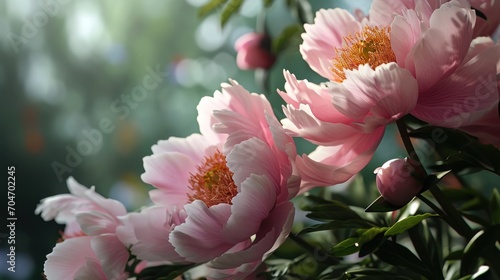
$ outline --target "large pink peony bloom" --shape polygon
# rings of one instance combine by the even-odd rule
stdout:
[[[48,279],[126,279],[128,275],[124,272],[129,253],[125,246],[117,237],[115,233],[117,227],[120,223],[118,216],[126,215],[126,208],[119,202],[112,199],[107,199],[95,192],[94,187],[87,189],[71,177],[66,181],[71,194],[65,194],[57,195],[43,199],[34,212],[40,214],[45,221],[53,219],[57,222],[66,225],[63,241],[57,244],[48,256],[44,266],[44,272]]]
[[[145,173],[141,176],[143,180],[157,188],[149,194],[156,204],[184,208],[186,215],[185,222],[174,227],[168,238],[178,254],[187,261],[195,263],[206,263],[211,269],[210,279],[242,279],[256,270],[265,258],[284,242],[290,231],[294,214],[293,204],[288,200],[297,194],[300,178],[296,173],[293,163],[296,153],[294,142],[285,132],[274,115],[271,106],[263,95],[251,94],[233,80],[230,84],[222,84],[222,92],[215,92],[214,97],[203,97],[198,106],[198,118],[201,134],[194,134],[184,139],[172,137],[152,147],[153,155],[144,158]]]
[[[473,38],[476,15],[466,1],[455,0],[442,4],[436,1],[382,1],[374,0],[369,17],[358,20],[344,9],[321,10],[317,12],[314,24],[306,24],[300,52],[312,69],[330,81],[324,86],[314,85],[306,81],[297,81],[294,76],[285,73],[287,84],[281,95],[288,104],[285,113],[287,117],[283,124],[293,135],[302,137],[321,146],[311,155],[302,157],[297,164],[305,181],[302,186],[305,190],[315,185],[328,185],[340,183],[359,171],[370,159],[383,134],[383,127],[409,113],[431,124],[447,127],[461,127],[474,123],[491,111],[498,101],[498,88],[485,87],[484,82],[496,77],[496,64],[500,55],[500,46],[478,47],[485,38]]]

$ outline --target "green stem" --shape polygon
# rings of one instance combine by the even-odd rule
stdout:
[[[447,199],[436,184],[432,184],[429,189],[432,194],[443,210],[446,215],[443,217],[448,223],[454,229],[462,236],[469,240],[473,237],[474,233],[467,223],[465,221],[460,213]],[[396,123],[405,147],[409,155],[410,159],[409,163],[415,168],[415,172],[417,175],[426,177],[427,173],[423,167],[419,158],[412,144],[404,122],[401,118]],[[435,212],[441,215],[440,212]]]

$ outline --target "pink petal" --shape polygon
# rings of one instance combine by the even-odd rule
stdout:
[[[82,265],[71,279],[79,280],[92,279],[99,279],[106,280],[108,279],[102,270],[102,268],[97,260],[92,259],[88,259],[86,263]],[[118,278],[113,278],[116,279]]]
[[[86,236],[78,237],[67,239],[61,243],[57,243],[52,252],[48,254],[44,266],[44,272],[48,279],[73,279],[75,275],[81,267],[86,265],[87,262],[99,262],[91,246],[91,239],[94,237]],[[100,265],[94,266],[96,274],[100,277],[94,279],[106,279]],[[75,252],[79,252],[76,255]]]
[[[229,276],[225,270],[230,270],[232,277],[238,276],[239,279],[254,272],[262,262],[284,242],[290,232],[293,221],[294,213],[294,208],[292,202],[286,202],[275,207],[267,219],[263,221],[259,231],[257,233],[256,238],[249,247],[235,252],[226,253],[210,262],[209,266],[220,271],[212,271],[210,276],[223,279],[224,275]]]
[[[493,108],[487,114],[477,121],[469,125],[464,127],[460,127],[460,129],[478,138],[481,143],[486,144],[491,144],[500,149],[500,121],[499,106],[498,104]]]
[[[346,71],[346,78],[342,84],[333,83],[330,87],[330,92],[332,93],[334,106],[343,114],[357,121],[363,122],[364,132],[370,132],[379,127],[395,121],[412,111],[417,102],[418,94],[417,84],[410,72],[405,69],[398,67],[396,63],[381,64],[374,70],[368,65],[363,65],[359,66],[358,70],[350,70]]]
[[[414,10],[409,10],[402,12],[403,16],[396,16],[391,26],[390,36],[392,49],[396,57],[396,61],[400,67],[407,67],[407,58],[408,60],[408,67],[413,67],[414,64],[412,58],[408,58],[408,54],[409,54],[413,47],[420,37],[422,32],[423,27],[421,26],[421,22]],[[407,69],[413,74],[414,74],[414,69]]]
[[[124,225],[117,228],[117,236],[123,241],[130,246],[132,254],[136,255],[139,259],[150,262],[159,261],[165,261],[175,263],[183,263],[184,259],[178,255],[173,246],[169,241],[169,235],[172,229],[185,221],[185,213],[176,209],[171,209],[171,211],[166,207],[151,207],[143,210],[139,213],[131,213],[121,219]]]
[[[123,276],[126,264],[129,258],[129,254],[126,248],[114,234],[107,234],[92,238],[91,242],[91,246],[99,260],[104,271],[108,279],[118,279]]]
[[[241,190],[232,200],[231,215],[222,231],[222,235],[228,242],[237,243],[249,238],[258,231],[262,221],[268,217],[269,213],[273,208],[276,202],[276,191],[275,186],[269,178],[261,175],[251,174],[245,181],[241,183]]]
[[[187,194],[193,192],[188,187],[188,183],[191,173],[196,173],[196,166],[202,162],[194,162],[187,156],[180,153],[173,152],[171,153],[154,154],[143,159],[145,172],[141,175],[141,179],[145,182],[154,186],[166,194],[167,195],[163,197],[168,199],[166,202],[181,206],[187,203],[188,199]]]
[[[95,211],[91,211],[89,212],[78,212],[76,215],[76,220],[79,224],[83,232],[87,235],[92,236],[96,236],[101,234],[110,233],[115,233],[115,230],[118,225],[118,221],[116,217],[111,216],[108,214]]]
[[[346,181],[365,167],[371,159],[382,138],[385,127],[381,127],[369,134],[361,133],[347,140],[344,144],[336,146],[320,146],[314,151],[307,156],[298,157],[296,163],[302,177],[302,183],[300,193],[307,191],[312,188],[319,186],[328,186],[342,183]]]
[[[331,62],[335,56],[335,48],[341,47],[343,43],[343,38],[349,34],[353,34],[361,30],[361,24],[350,13],[345,10],[336,8],[338,9],[330,9],[326,10],[322,9],[317,12],[314,20],[314,24],[305,24],[304,28],[306,32],[302,34],[303,43],[300,46],[300,51],[304,60],[307,62],[312,69],[322,76],[328,79],[332,79]]]
[[[411,55],[414,56],[414,66],[416,78],[419,84],[420,95],[425,95],[427,90],[438,81],[450,75],[460,64],[464,58],[468,50],[469,45],[472,39],[472,33],[476,17],[475,14],[465,2],[452,1],[444,4],[438,9],[434,11],[430,19],[430,27],[416,43]],[[410,64],[405,66],[412,69]]]
[[[498,99],[498,90],[496,74],[497,72],[497,65],[500,55],[500,44],[483,51],[456,70],[452,75],[447,78],[440,81],[426,92],[426,95],[420,97],[417,105],[412,114],[418,118],[435,125],[447,127],[458,127],[468,125],[479,119],[494,107]]]
[[[228,154],[226,159],[228,168],[234,173],[233,178],[234,182],[238,188],[239,193],[241,190],[241,184],[252,174],[263,175],[271,180],[275,186],[279,186],[281,181],[280,172],[280,166],[275,155],[268,145],[260,139],[252,138],[241,143],[235,146],[232,151]]]
[[[339,123],[348,121],[348,119],[334,108],[331,103],[332,97],[327,88],[311,83],[306,80],[297,80],[295,76],[288,71],[284,71],[284,76],[286,81],[285,86],[286,93],[278,90],[278,92],[283,99],[295,109],[299,109],[302,104],[308,105],[313,116],[319,120],[325,122],[335,122]]]
[[[295,109],[290,106],[283,108],[286,118],[281,121],[284,128],[292,132],[294,136],[302,137],[313,143],[320,145],[335,145],[339,143],[343,143],[346,139],[357,133],[357,130],[350,125],[339,122],[324,122],[317,119],[310,109],[308,105],[301,105],[299,109]]]
[[[169,152],[176,152],[181,153],[190,158],[193,162],[197,163],[201,162],[210,150],[212,146],[208,142],[205,137],[199,134],[192,134],[185,138],[171,137],[167,140],[163,140],[159,141],[157,145],[153,145],[152,148],[153,154],[157,154]]]
[[[221,232],[231,213],[231,205],[227,204],[218,204],[209,208],[201,201],[197,200],[185,206],[185,210],[187,214],[186,222],[176,227],[170,234],[170,240],[174,247],[177,253],[188,261],[199,263],[206,262],[211,260],[225,252],[235,245],[233,243],[229,243],[222,237]]]
[[[370,23],[381,27],[385,27],[390,25],[396,15],[401,14],[405,10],[414,8],[415,4],[413,0],[394,1],[378,0],[373,0],[369,11],[369,15]]]

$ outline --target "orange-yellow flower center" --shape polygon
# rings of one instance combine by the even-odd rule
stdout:
[[[237,188],[232,178],[233,174],[226,165],[226,158],[221,152],[217,150],[214,155],[205,158],[199,167],[197,167],[197,173],[190,176],[189,183],[190,184],[189,188],[193,190],[193,194],[188,194],[189,201],[200,200],[204,202],[208,207],[222,203],[226,203],[231,204],[231,200],[237,193]]]
[[[389,27],[381,28],[374,26],[366,26],[361,31],[343,38],[345,45],[344,47],[335,49],[336,55],[333,61],[331,70],[334,76],[334,81],[341,82],[346,78],[344,70],[348,70],[357,69],[359,65],[368,64],[374,69],[381,64],[392,62],[396,60],[393,50],[392,51],[389,33],[390,29]]]

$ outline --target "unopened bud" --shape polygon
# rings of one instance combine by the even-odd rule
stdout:
[[[267,35],[258,33],[249,33],[244,35],[237,40],[235,44],[235,48],[237,52],[237,64],[239,68],[245,70],[261,68],[266,69],[270,68],[274,64],[275,60],[275,56],[271,52],[271,40]]]
[[[376,175],[376,182],[378,190],[384,199],[395,206],[402,206],[408,203],[415,196],[420,193],[423,186],[422,182],[413,176],[412,175],[413,168],[407,161],[407,159],[393,159],[384,163],[382,167],[377,168],[374,172]]]

